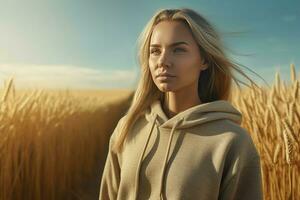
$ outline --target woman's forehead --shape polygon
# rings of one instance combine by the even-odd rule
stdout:
[[[163,45],[167,46],[173,43],[182,41],[187,43],[190,44],[194,42],[193,39],[192,35],[189,29],[184,23],[175,21],[163,21],[156,25],[153,30],[150,44],[156,44]]]

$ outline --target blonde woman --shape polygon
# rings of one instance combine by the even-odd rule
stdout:
[[[161,9],[152,17],[142,33],[139,42],[139,60],[141,68],[141,76],[130,107],[125,116],[120,119],[109,140],[109,150],[102,177],[99,200],[156,200],[160,199],[181,200],[258,200],[263,199],[260,162],[260,157],[250,136],[246,130],[240,126],[242,118],[241,113],[229,102],[232,80],[236,80],[232,72],[232,68],[245,76],[253,83],[243,71],[225,55],[221,40],[213,26],[202,16],[191,9],[184,8],[180,9]]]

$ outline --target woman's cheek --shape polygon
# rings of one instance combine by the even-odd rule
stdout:
[[[152,75],[154,75],[153,72],[154,74],[154,70],[155,66],[153,62],[154,61],[149,60],[148,65],[150,66],[148,66]]]

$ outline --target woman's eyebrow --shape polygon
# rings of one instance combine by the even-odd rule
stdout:
[[[169,45],[166,45],[171,47],[173,46],[176,46],[181,44],[190,45],[186,42],[182,41],[178,42],[176,42]],[[158,44],[151,44],[150,47],[159,47],[162,45]]]

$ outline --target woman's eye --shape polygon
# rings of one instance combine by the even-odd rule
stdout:
[[[181,48],[176,48],[175,51],[178,50],[183,51],[184,53],[185,50]]]
[[[179,51],[185,52],[185,50],[181,48],[177,48],[174,50],[175,52],[178,51],[181,52]],[[154,49],[149,52],[152,54],[160,51],[156,49]]]
[[[157,50],[155,49],[150,51],[152,52],[151,53],[157,52]]]

